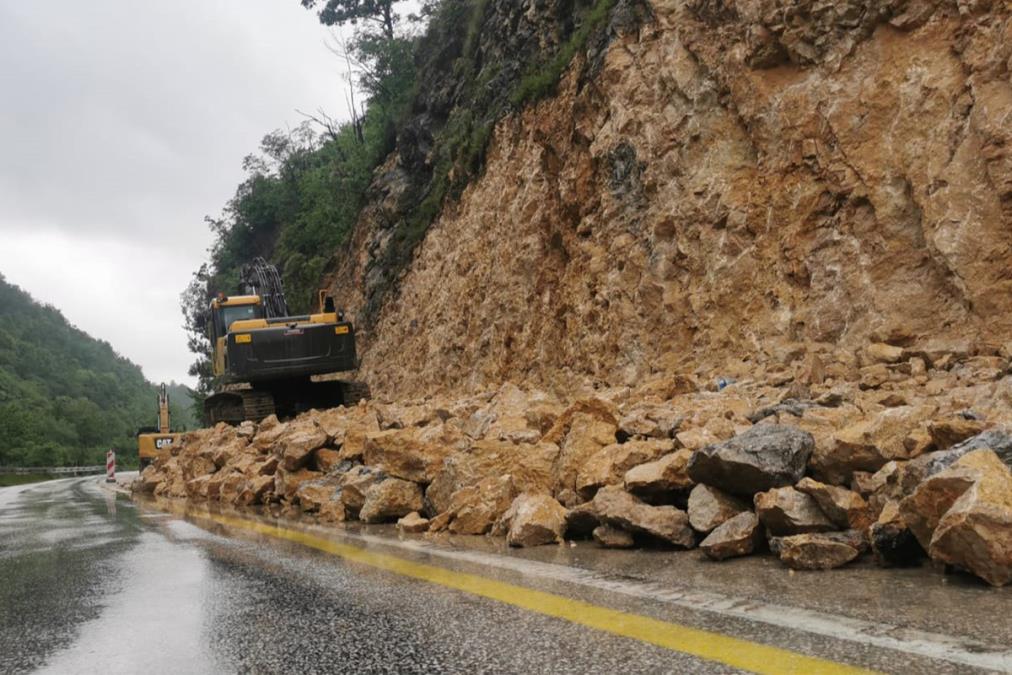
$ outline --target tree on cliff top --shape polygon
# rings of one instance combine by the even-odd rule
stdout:
[[[392,6],[404,0],[321,0],[301,0],[303,6],[310,9],[322,4],[319,14],[320,22],[326,25],[342,25],[349,23],[356,25],[360,22],[370,25],[378,29],[387,40],[393,40],[395,36],[395,28],[400,18]],[[427,11],[433,2],[422,2],[423,12]]]

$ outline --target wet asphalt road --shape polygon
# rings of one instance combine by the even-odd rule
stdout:
[[[0,490],[0,672],[121,673],[508,672],[512,673],[735,672],[732,667],[358,563],[293,543],[243,531],[190,514],[168,514],[105,491],[93,477]],[[589,547],[549,547],[527,552],[508,552],[492,539],[397,542],[388,528],[341,535],[356,546],[631,613],[845,663],[892,672],[972,672],[969,660],[984,652],[999,669],[1012,668],[1012,596],[958,576],[941,584],[931,569],[884,577],[861,569],[832,578],[789,574],[758,559],[744,567],[707,565],[690,553],[676,556],[668,552],[601,552]],[[877,632],[908,641],[913,651],[879,648],[860,636]],[[740,596],[687,596],[667,592],[687,583],[704,594],[735,590]],[[936,660],[933,641],[945,641],[949,650]]]

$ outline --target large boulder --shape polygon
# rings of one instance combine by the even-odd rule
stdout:
[[[599,521],[617,526],[632,532],[645,534],[665,542],[687,548],[695,546],[695,536],[689,524],[687,513],[672,506],[652,506],[641,501],[618,486],[606,486],[598,491],[591,503],[592,508]]]
[[[968,439],[948,449],[923,455],[909,462],[902,480],[903,491],[909,495],[925,479],[946,469],[968,453],[982,449],[991,449],[1007,466],[1012,467],[1012,431],[1002,426],[984,432]]]
[[[995,453],[989,450],[977,450],[965,455],[948,470],[937,475],[975,471],[977,479],[953,504],[939,521],[934,531],[928,550],[930,557],[969,571],[994,586],[1002,586],[1012,582],[1012,472]]]
[[[834,529],[833,525],[822,512],[813,498],[791,487],[783,487],[756,494],[754,500],[757,515],[771,535],[780,537],[808,533],[829,531]]]
[[[384,480],[388,477],[386,473],[376,468],[359,465],[351,469],[343,475],[341,482],[340,500],[350,515],[357,515],[364,505],[369,491],[374,485]]]
[[[656,438],[661,439],[672,438],[673,439],[685,417],[677,410],[667,405],[647,404],[640,404],[627,411],[619,421],[618,426],[620,434],[630,438]]]
[[[707,556],[715,560],[722,560],[751,554],[762,539],[762,528],[758,517],[752,511],[744,511],[725,521],[711,532],[699,545]]]
[[[412,427],[404,429],[395,429],[367,434],[364,452],[364,462],[369,465],[380,467],[393,477],[414,482],[428,484],[434,479],[445,458],[458,448],[463,436],[450,427],[440,424],[422,428]]]
[[[483,479],[476,484],[462,488],[452,495],[448,509],[434,519],[432,527],[433,531],[445,529],[457,534],[481,535],[489,532],[500,518],[511,506],[517,493],[511,475],[495,478],[491,477]]]
[[[820,444],[811,460],[813,470],[823,481],[832,484],[849,484],[855,471],[875,472],[891,460],[910,458],[909,438],[931,415],[936,408],[929,406],[901,406],[882,411],[873,417],[852,424],[837,432],[829,443]]]
[[[603,448],[617,442],[617,406],[598,397],[579,401],[570,406],[560,414],[553,425],[542,438],[542,442],[553,443],[559,446],[560,451],[554,467],[553,493],[558,494],[564,490],[576,490],[577,475],[586,462]]]
[[[709,533],[726,521],[743,512],[750,511],[750,506],[744,502],[713,487],[700,484],[693,488],[688,499],[687,510],[690,524],[695,531],[705,534]]]
[[[804,474],[805,468],[814,448],[814,440],[810,433],[789,426],[768,424],[760,424],[727,441],[702,448],[693,455],[688,464],[688,475],[696,482],[710,485],[730,493],[750,497],[756,493],[773,488],[795,484]]]
[[[312,463],[315,469],[325,473],[329,473],[336,468],[342,465],[343,462],[348,461],[343,459],[339,451],[329,448],[319,448],[313,454],[313,459]]]
[[[806,477],[797,484],[796,489],[808,495],[815,500],[821,510],[833,524],[842,529],[855,529],[864,530],[872,523],[873,519],[872,511],[865,499],[857,493],[847,489],[822,483]]]
[[[312,457],[314,451],[324,446],[328,440],[327,434],[320,429],[309,417],[303,417],[288,424],[284,432],[275,441],[273,447],[274,454],[280,459],[283,467],[288,471],[294,471],[306,467]]]
[[[928,432],[935,447],[939,450],[946,450],[984,432],[987,425],[984,421],[960,415],[932,421],[928,425]]]
[[[565,533],[566,519],[566,509],[549,495],[524,493],[517,497],[502,517],[502,527],[507,527],[507,541],[510,546],[530,547],[561,542]]]
[[[590,499],[599,488],[605,485],[622,484],[626,472],[635,467],[657,459],[674,451],[674,444],[673,440],[647,440],[643,441],[631,441],[621,444],[614,443],[603,448],[588,459],[578,472],[576,486],[577,491],[584,499]]]
[[[275,488],[275,481],[273,476],[267,475],[263,475],[250,478],[245,481],[241,490],[235,500],[236,505],[246,506],[260,504],[264,504],[270,501]]]
[[[297,492],[302,483],[322,478],[323,474],[319,472],[306,469],[301,469],[293,471],[286,470],[279,467],[274,477],[275,486],[274,491],[278,498],[290,503],[294,501]],[[225,490],[223,485],[223,502]]]
[[[340,488],[342,475],[327,475],[322,478],[305,482],[300,485],[296,492],[296,497],[301,507],[304,512],[319,512],[324,504],[331,501],[340,501]]]
[[[414,511],[420,511],[423,507],[423,496],[422,491],[418,484],[397,478],[388,478],[373,485],[367,492],[365,501],[359,513],[360,520],[367,523],[378,523],[387,521],[396,520]]]
[[[266,453],[273,452],[275,444],[287,431],[288,423],[281,423],[275,415],[271,415],[259,423],[258,431],[252,442],[253,446],[261,453]]]
[[[959,498],[979,479],[979,472],[972,467],[959,466],[957,461],[957,465],[932,476],[921,483],[912,494],[901,501],[899,506],[902,517],[923,548],[927,550],[940,520]]]
[[[624,483],[626,490],[646,499],[656,498],[674,492],[682,491],[692,488],[695,484],[688,475],[687,471],[688,463],[693,455],[693,451],[683,448],[654,461],[639,465],[627,471],[624,477]]]
[[[458,490],[474,485],[486,478],[497,478],[507,475],[511,476],[518,492],[550,492],[553,484],[553,468],[560,449],[553,443],[520,444],[504,441],[478,441],[464,451],[456,452],[446,458],[425,493],[430,513],[443,513],[449,509],[451,496]]]

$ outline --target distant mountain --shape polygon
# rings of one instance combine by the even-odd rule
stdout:
[[[9,284],[0,274],[0,465],[37,466],[104,463],[104,451],[114,447],[124,452],[126,461],[134,456],[136,446],[134,436],[138,427],[153,424],[157,414],[155,387],[145,379],[139,367],[117,354],[108,343],[93,338],[70,324],[57,308],[37,303],[19,287]],[[176,389],[172,407],[179,417],[174,422],[192,424],[188,397]]]

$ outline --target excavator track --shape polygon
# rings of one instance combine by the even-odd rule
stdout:
[[[369,387],[366,383],[357,381],[341,381],[343,405],[350,407],[357,404],[361,401],[371,399],[371,392]]]
[[[233,387],[206,398],[204,406],[206,420],[211,426],[223,422],[234,426],[246,421],[258,422],[273,414],[282,419],[287,419],[312,409],[327,409],[343,405],[352,406],[363,400],[368,400],[371,394],[367,383],[352,381],[336,381],[314,382],[307,379],[293,381],[273,382],[269,385],[250,388]]]

